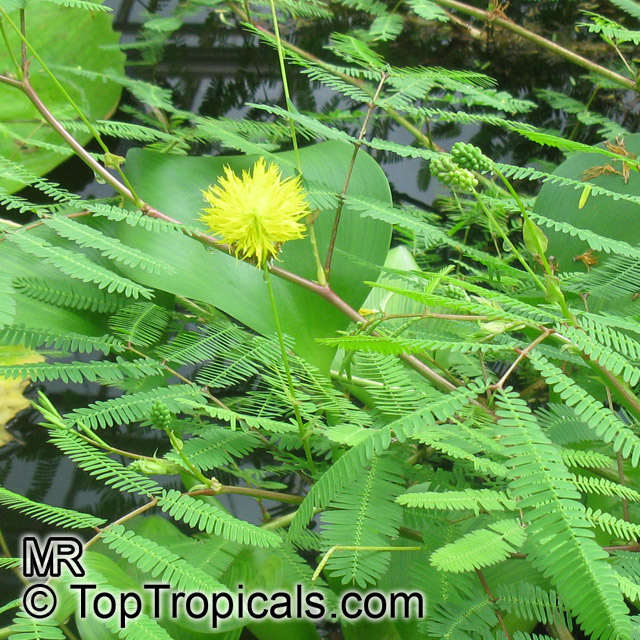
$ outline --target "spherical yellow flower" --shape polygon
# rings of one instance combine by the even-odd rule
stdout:
[[[227,164],[224,169],[225,175],[219,178],[217,183],[201,193],[211,208],[205,208],[201,218],[212,232],[234,247],[236,256],[245,259],[255,259],[258,265],[263,265],[266,260],[277,255],[281,244],[287,241],[302,238],[305,227],[298,221],[310,213],[299,177],[282,179],[280,169],[274,164],[267,165],[261,157],[253,166],[252,173],[244,170],[240,179]]]

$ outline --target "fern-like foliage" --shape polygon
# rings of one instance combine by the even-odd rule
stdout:
[[[380,552],[370,547],[389,547],[391,538],[396,538],[402,510],[393,502],[401,490],[401,468],[396,459],[383,455],[373,457],[369,468],[355,481],[344,488],[330,504],[331,509],[322,515],[323,535],[328,547],[336,546],[369,547],[369,549],[339,550],[332,554],[327,564],[327,570],[344,584],[354,584],[362,588],[377,582],[385,574],[390,558],[390,552]]]
[[[485,489],[468,489],[461,491],[431,492],[414,492],[403,494],[397,498],[397,503],[410,507],[415,507],[429,509],[456,510],[473,510],[476,515],[482,511],[495,511],[514,510],[517,503],[502,492]]]
[[[66,636],[54,618],[38,619],[30,616],[23,611],[19,611],[13,620],[10,629],[11,633],[9,640],[20,640],[28,638],[37,638],[37,640],[64,640]]]
[[[233,517],[216,504],[202,501],[174,490],[166,491],[158,498],[158,506],[165,512],[175,518],[201,531],[219,536],[231,541],[261,547],[273,547],[281,545],[281,538],[274,533]]]
[[[171,585],[176,591],[196,591],[207,593],[222,591],[225,587],[203,570],[193,565],[169,550],[153,541],[136,534],[121,525],[112,525],[102,531],[101,537],[107,545],[119,555],[136,566],[144,573],[155,579]]]
[[[478,529],[447,545],[436,550],[430,557],[431,564],[440,570],[457,573],[476,570],[496,564],[506,559],[513,553],[519,550],[525,543],[527,536],[526,530],[518,520],[506,519],[490,523],[486,529]]]
[[[477,633],[481,637],[490,635],[496,619],[494,606],[486,594],[475,594],[467,597],[458,597],[445,602],[439,602],[431,613],[427,622],[423,626],[430,637],[451,640],[462,640],[468,638]]]
[[[528,542],[526,546],[528,561],[549,577],[583,629],[598,638],[628,637],[630,631],[628,610],[619,592],[614,574],[607,561],[607,555],[594,541],[585,509],[566,469],[555,453],[555,448],[542,431],[526,403],[511,390],[499,391],[497,399],[497,413],[504,433],[503,442],[510,450],[510,490],[523,511],[527,529]]]
[[[109,321],[110,327],[125,340],[130,344],[145,347],[149,347],[160,339],[170,319],[169,314],[165,309],[149,302],[138,302],[122,308]]]
[[[103,452],[92,446],[82,439],[80,435],[72,430],[57,428],[52,430],[50,441],[82,469],[101,481],[115,489],[148,496],[160,493],[161,487],[153,480],[133,470],[113,459]]]
[[[88,11],[106,12],[110,12],[112,11],[111,7],[102,4],[84,0],[45,0],[61,6],[80,9]]]
[[[182,454],[187,456],[191,464],[202,470],[214,469],[228,464],[235,458],[239,458],[248,454],[260,444],[260,439],[255,432],[218,428],[210,426],[201,430],[199,435],[185,442]],[[167,457],[178,463],[183,459],[176,454],[171,452]]]
[[[158,402],[164,403],[168,410],[177,413],[181,412],[185,407],[188,401],[203,401],[203,394],[197,387],[185,384],[183,385],[174,385],[149,391],[130,394],[104,401],[97,402],[65,414],[65,421],[70,425],[80,423],[84,426],[93,429],[112,427],[116,425],[126,424],[147,419],[152,406]]]
[[[68,276],[86,283],[94,283],[101,289],[111,292],[122,293],[126,296],[136,298],[140,297],[149,299],[154,296],[149,289],[92,261],[85,255],[59,246],[55,246],[41,238],[28,233],[19,231],[7,235],[7,239],[19,246],[22,251],[39,259],[45,264],[49,264]]]
[[[128,247],[118,240],[107,236],[96,229],[77,222],[65,216],[54,216],[43,221],[45,225],[55,230],[60,236],[71,240],[79,246],[96,249],[105,257],[133,268],[138,267],[151,273],[171,273],[174,269],[164,261],[160,261],[132,247]]]
[[[612,443],[615,451],[620,451],[624,457],[630,457],[633,465],[637,465],[640,458],[640,438],[611,411],[590,395],[558,368],[542,356],[532,353],[530,359],[533,365],[573,411],[575,415],[583,420],[587,425],[593,429],[594,433],[608,443]]]
[[[36,329],[19,325],[13,325],[0,330],[0,345],[23,345],[28,348],[34,349],[41,348],[48,348],[68,352],[89,353],[93,351],[101,351],[107,356],[111,351],[120,352],[124,350],[124,345],[119,341],[111,336],[94,337],[70,332],[62,332],[45,329]]]
[[[51,524],[59,527],[75,529],[90,528],[95,528],[100,526],[105,523],[104,519],[99,518],[68,509],[54,507],[41,503],[37,503],[4,488],[0,487],[0,504],[10,509],[17,510],[41,521],[46,524]]]
[[[313,517],[314,509],[323,508],[349,484],[354,481],[361,471],[376,454],[381,454],[390,446],[392,434],[402,442],[409,436],[418,436],[425,428],[425,424],[432,424],[439,419],[447,419],[460,410],[480,392],[479,388],[473,387],[468,389],[463,389],[429,405],[396,420],[381,429],[362,429],[358,443],[341,456],[317,481],[305,498],[291,523],[289,530],[289,539],[294,540]]]
[[[182,365],[187,364],[198,364],[212,360],[222,351],[232,349],[237,345],[245,341],[245,334],[233,323],[220,321],[199,327],[199,331],[182,331],[171,341],[158,347],[157,352],[159,356],[168,361]],[[250,377],[256,373],[255,369],[251,368],[236,378],[217,380],[213,373],[212,386],[226,386],[231,384],[235,381],[241,381]]]
[[[60,380],[65,383],[73,382],[80,383],[84,380],[93,381],[112,382],[127,379],[136,379],[157,374],[162,371],[160,364],[146,359],[138,359],[130,361],[118,356],[114,362],[104,361],[78,362],[56,362],[0,366],[0,376],[7,378],[31,379],[33,381],[45,381]]]
[[[574,476],[570,479],[580,491],[597,495],[618,496],[630,501],[636,502],[640,501],[640,492],[621,484],[603,478],[599,478],[582,476]]]
[[[587,509],[587,516],[593,524],[602,530],[617,537],[619,540],[636,541],[640,536],[640,525],[617,518],[608,513],[598,509],[593,510],[589,506]]]
[[[113,313],[121,306],[127,302],[127,298],[105,294],[103,290],[91,285],[85,285],[74,280],[66,281],[61,279],[30,277],[20,277],[13,280],[13,288],[30,298],[61,307],[100,313]]]
[[[577,120],[587,126],[594,125],[601,126],[596,132],[605,138],[613,138],[624,135],[628,132],[618,123],[602,115],[589,110],[585,104],[564,94],[549,89],[537,90],[536,95],[544,100],[551,106],[557,109],[561,109],[570,114],[575,114]]]
[[[569,611],[556,592],[552,590],[548,591],[529,583],[524,582],[516,585],[502,585],[496,590],[500,609],[504,611],[518,615],[522,619],[541,622],[546,624],[561,621],[570,631],[572,627],[572,619]]]

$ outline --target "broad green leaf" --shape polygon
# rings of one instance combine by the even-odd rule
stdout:
[[[175,272],[160,279],[123,267],[120,272],[144,284],[211,304],[260,333],[273,335],[275,326],[262,271],[229,255],[207,248],[194,239],[173,234],[158,235],[120,224],[120,237],[123,242],[170,264]],[[200,191],[216,181],[227,164],[236,172],[252,167],[258,156],[226,157],[183,157],[136,149],[129,152],[126,167],[127,173],[139,196],[164,213],[189,225],[205,228],[198,219],[205,204]],[[363,282],[377,279],[379,265],[383,264],[389,247],[391,227],[386,223],[361,216],[345,206],[342,215],[331,272],[331,286],[347,302],[358,310],[369,290]],[[334,349],[317,344],[315,338],[331,336],[348,325],[348,319],[338,310],[315,294],[295,284],[272,277],[283,332],[295,338],[297,352],[327,371]],[[301,149],[300,154],[305,181],[337,193],[341,192],[353,150],[351,146],[331,141]],[[389,187],[383,172],[369,155],[359,153],[349,187],[349,194],[369,196],[390,203]],[[310,279],[316,279],[316,269],[308,237],[284,245],[278,266]],[[324,260],[336,211],[330,209],[320,212],[315,224],[320,254]],[[270,155],[269,160],[281,160],[282,175],[291,175],[292,152]]]
[[[29,43],[47,65],[67,65],[75,69],[122,74],[124,69],[124,54],[116,49],[103,49],[103,45],[115,45],[120,37],[112,28],[112,17],[105,13],[66,7],[46,2],[31,2],[26,11],[26,32]],[[72,155],[59,136],[44,121],[33,105],[19,89],[2,84],[0,88],[0,155],[23,165],[35,175],[43,175]],[[121,88],[116,82],[85,78],[59,70],[54,70],[56,76],[89,120],[108,118],[113,112],[120,98]],[[40,98],[57,118],[77,120],[77,115],[33,54],[29,52],[31,81]],[[20,39],[8,22],[19,25],[19,13],[13,12],[5,20],[5,27],[13,55],[20,60]],[[4,44],[0,48],[0,71],[15,74],[16,70]],[[1,178],[0,187],[14,192],[23,186],[23,182]],[[89,133],[79,133],[75,136],[84,145],[90,138]]]
[[[634,202],[591,192],[588,183],[622,194],[638,194],[640,190],[640,174],[630,166],[624,167],[622,162],[597,153],[580,152],[573,155],[559,166],[554,174],[584,182],[583,190],[572,185],[564,185],[548,182],[543,185],[535,201],[534,213],[560,224],[569,224],[575,229],[569,234],[549,227],[549,223],[535,219],[548,239],[547,255],[557,266],[559,272],[587,272],[592,269],[598,269],[610,259],[610,254],[600,250],[592,251],[587,241],[579,237],[576,230],[584,230],[603,236],[602,243],[606,242],[606,238],[624,242],[634,247],[640,243],[640,205]],[[623,137],[624,147],[633,162],[640,151],[640,133]],[[589,310],[618,306],[623,302],[631,302],[631,294],[627,300],[606,301],[592,294],[589,299]]]

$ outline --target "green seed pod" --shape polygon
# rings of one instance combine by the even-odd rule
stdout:
[[[446,284],[442,286],[442,294],[448,297],[459,300],[469,300],[468,296],[466,292],[463,288],[456,286],[452,284]]]
[[[450,157],[443,154],[441,154],[430,161],[430,170],[432,175],[442,182],[446,184],[446,176],[457,169],[457,166]]]
[[[157,401],[151,408],[149,417],[152,424],[156,427],[163,430],[168,429],[170,425],[172,415],[167,406],[162,401]]]
[[[472,172],[459,166],[448,156],[440,155],[433,159],[430,164],[431,173],[442,183],[446,185],[468,191],[479,183]]]
[[[456,142],[451,149],[451,154],[454,161],[461,167],[471,171],[488,172],[492,170],[493,162],[486,156],[485,156],[479,148],[471,144],[463,142]]]

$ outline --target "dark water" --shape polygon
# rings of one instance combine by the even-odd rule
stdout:
[[[210,116],[267,118],[265,114],[250,113],[244,105],[247,101],[284,104],[276,53],[238,30],[230,13],[225,15],[228,25],[204,10],[190,18],[153,65],[140,65],[134,56],[128,73],[172,89],[177,107]],[[519,98],[535,100],[534,88],[547,87],[584,101],[589,100],[594,84],[583,79],[583,71],[557,58],[550,57],[502,32],[487,33],[480,41],[472,38],[462,29],[439,25],[426,28],[409,25],[399,40],[384,46],[388,62],[397,65],[421,65],[484,71],[498,80],[498,87]],[[0,485],[38,501],[114,518],[133,509],[137,499],[105,490],[46,443],[46,433],[33,410],[21,413],[9,426],[17,439],[0,450]],[[458,139],[473,141],[494,159],[521,164],[560,161],[560,154],[536,146],[511,133],[486,125],[432,124],[433,139],[447,150]],[[389,177],[396,201],[432,207],[441,188],[429,181],[425,166],[418,160],[401,160],[374,152]],[[545,34],[576,21],[577,2],[541,2],[532,4],[512,3],[507,14]],[[344,10],[334,23],[301,24],[294,33],[284,33],[299,46],[321,57],[331,58],[324,48],[331,31],[368,26],[368,18]],[[299,108],[320,111],[351,106],[324,87],[310,85],[302,74],[292,68],[290,80],[293,100]],[[147,9],[169,15],[176,3],[153,3],[146,6],[136,1],[110,2],[115,11],[116,28],[123,33],[123,42],[134,42]],[[72,190],[100,197],[110,195],[110,189],[94,180],[92,173],[79,160],[71,159],[55,170],[50,177]],[[636,131],[639,107],[629,94],[623,98],[607,89],[599,89],[590,107]],[[77,385],[46,384],[47,394],[62,413],[105,397],[106,391],[93,384]],[[29,532],[44,532],[45,528],[13,511],[0,510],[0,527],[13,554],[17,553],[19,536]],[[142,428],[124,429],[118,439],[121,447],[150,455],[166,446],[164,438]],[[541,106],[523,117],[528,122],[566,133],[575,126],[563,115],[540,102]],[[374,122],[372,133],[402,143],[414,143],[411,134],[382,118]],[[258,522],[260,515],[254,500],[240,498],[226,502],[231,511],[240,517]],[[0,605],[19,594],[19,584],[8,571],[0,572]],[[115,117],[125,121],[135,121],[129,110],[141,108],[125,91],[123,107]],[[599,140],[593,131],[580,126],[575,129],[576,138],[589,143]],[[576,37],[572,27],[559,31],[559,41],[568,45]],[[125,156],[129,144],[111,140],[112,151]],[[599,55],[602,49],[595,38],[590,45],[590,54]],[[220,152],[213,146],[196,149],[203,154]]]

